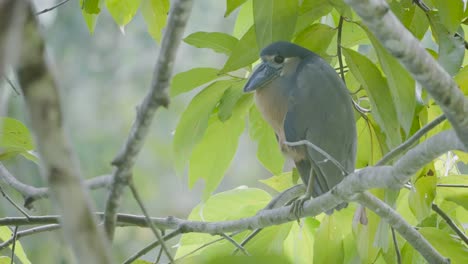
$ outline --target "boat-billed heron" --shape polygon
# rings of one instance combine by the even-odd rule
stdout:
[[[334,69],[318,55],[300,46],[287,42],[276,42],[263,49],[260,54],[262,62],[253,73],[244,87],[244,92],[255,91],[255,99],[257,107],[265,119],[275,131],[279,144],[283,153],[294,161],[302,180],[307,187],[307,192],[302,202],[311,197],[316,197],[328,191],[340,182],[345,176],[343,169],[348,173],[354,171],[356,155],[356,132],[354,114],[351,97],[343,82]],[[307,140],[327,153],[334,159],[335,163],[312,147],[303,145],[293,147],[285,144],[285,142],[296,142],[303,140]],[[340,204],[336,209],[345,208],[347,203]],[[342,165],[337,167],[336,161]]]

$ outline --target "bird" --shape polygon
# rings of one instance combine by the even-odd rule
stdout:
[[[264,48],[260,54],[261,62],[253,72],[244,86],[244,92],[255,92],[255,103],[264,118],[273,129],[275,133],[282,152],[289,158],[293,160],[303,182],[307,187],[306,194],[299,201],[300,211],[304,202],[312,197],[317,197],[327,192],[343,180],[346,174],[354,171],[355,167],[357,142],[356,129],[352,99],[344,83],[335,70],[325,60],[315,53],[303,47],[289,42],[279,41],[271,44]],[[306,140],[327,153],[329,158],[315,148],[305,145],[292,146],[287,142],[296,142]],[[334,208],[338,210],[346,207],[348,203],[343,203]],[[333,209],[325,213],[331,214]]]

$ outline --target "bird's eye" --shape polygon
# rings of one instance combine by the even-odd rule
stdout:
[[[274,62],[280,64],[284,62],[284,57],[283,57],[279,55],[278,55],[274,57]]]

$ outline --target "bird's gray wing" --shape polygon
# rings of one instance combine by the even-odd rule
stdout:
[[[323,150],[335,159],[349,172],[354,171],[356,147],[356,132],[353,109],[351,103],[351,98],[346,88],[334,69],[318,56],[314,56],[303,60],[296,71],[295,86],[291,91],[287,112],[284,123],[285,136],[287,141],[292,142],[306,139]],[[312,148],[308,147],[307,152],[309,160],[313,169],[315,168],[314,185],[314,191],[313,196],[317,196],[327,191],[340,182],[344,176],[341,169]]]

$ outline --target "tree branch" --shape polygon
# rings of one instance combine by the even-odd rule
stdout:
[[[22,237],[31,235],[43,232],[55,230],[59,229],[61,226],[58,224],[48,224],[50,225],[46,225],[25,230],[17,232],[16,236],[16,240],[18,240]],[[7,240],[0,244],[0,250],[1,250],[7,247],[13,243],[14,243],[15,238],[12,236],[11,238]]]
[[[8,171],[4,165],[0,163],[0,179],[4,181],[8,185],[14,189],[22,195],[25,199],[24,206],[28,209],[32,209],[32,203],[38,200],[49,197],[49,188],[45,187],[36,187],[25,184],[19,181]],[[91,189],[95,189],[107,187],[111,182],[111,175],[102,175],[86,180],[84,185]]]
[[[137,156],[143,146],[144,140],[149,130],[151,122],[156,111],[160,106],[167,107],[169,103],[168,89],[175,57],[177,49],[180,43],[185,26],[190,14],[192,4],[192,0],[177,0],[172,2],[172,8],[169,14],[167,26],[164,34],[158,59],[155,68],[151,88],[137,109],[137,116],[130,133],[121,151],[117,156],[112,163],[116,168],[113,174],[113,183],[107,199],[106,204],[104,224],[107,235],[111,240],[113,237],[117,211],[123,189],[128,183],[131,176],[131,171]]]
[[[343,181],[326,193],[304,203],[304,209],[298,217],[314,216],[331,209],[344,201],[360,199],[360,193],[373,188],[384,188],[401,187],[416,172],[430,162],[447,151],[456,149],[466,151],[462,143],[452,130],[440,133],[428,139],[407,152],[392,166],[368,167],[348,175]],[[151,218],[152,222],[161,229],[178,229],[181,233],[194,232],[213,234],[232,232],[242,230],[251,230],[284,223],[297,220],[297,215],[292,212],[289,206],[268,210],[263,210],[254,216],[237,220],[218,222],[189,221],[173,217],[161,218]],[[396,219],[395,215],[399,215],[391,208],[372,205],[368,207],[374,211],[395,227],[396,231],[403,232],[402,236],[422,254],[425,259],[431,262],[435,260],[446,261],[441,255],[434,258],[437,254],[424,238],[419,236],[400,223],[401,219]],[[53,223],[57,223],[59,219],[57,215],[47,217],[32,217],[28,221],[25,217],[7,218],[0,219],[0,225],[23,225]],[[147,226],[146,218],[142,216],[127,215],[119,214],[116,221],[123,226],[129,225]]]
[[[412,76],[416,80],[424,87],[442,109],[445,115],[452,125],[461,141],[468,149],[468,101],[452,78],[424,48],[418,40],[404,27],[396,16],[391,11],[386,1],[382,0],[345,0],[356,12],[362,19],[364,23],[390,53],[401,62]]]
[[[28,3],[26,23],[23,30],[23,40],[20,52],[20,59],[16,70],[27,108],[41,160],[43,174],[49,185],[53,199],[54,207],[63,216],[62,223],[65,241],[70,245],[76,259],[84,263],[112,263],[110,252],[107,244],[93,214],[94,209],[89,198],[87,190],[84,186],[73,150],[64,131],[64,121],[58,88],[54,76],[45,60],[45,43],[40,33],[32,5],[29,1],[24,1]]]
[[[468,244],[468,238],[463,231],[459,229],[459,228],[451,218],[440,208],[434,203],[432,205],[432,210],[434,211],[445,220],[445,221],[460,238],[467,246]]]

